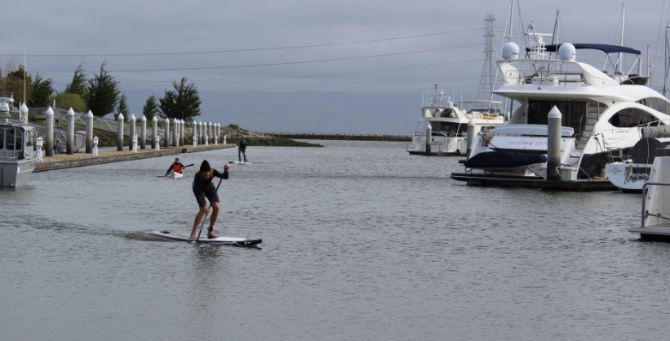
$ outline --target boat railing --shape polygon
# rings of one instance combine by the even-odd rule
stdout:
[[[645,228],[645,219],[649,216],[653,215],[654,216],[659,216],[662,218],[670,220],[670,217],[660,214],[654,214],[647,212],[646,207],[646,199],[648,190],[650,186],[670,186],[670,183],[654,182],[648,182],[643,185],[642,189],[642,193],[641,216],[641,228]]]

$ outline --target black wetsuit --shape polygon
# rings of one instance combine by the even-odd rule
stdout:
[[[238,161],[241,162],[242,162],[242,155],[245,163],[247,161],[246,156],[246,143],[243,139],[241,140],[240,141],[238,147]]]
[[[216,188],[213,184],[211,179],[206,179],[205,174],[201,172],[195,174],[192,187],[193,191],[200,208],[205,207],[206,203],[205,198],[209,200],[210,204],[215,202],[219,202],[219,200]],[[214,177],[218,177],[224,179],[228,179],[229,175],[228,170],[221,173],[216,170],[213,170]]]

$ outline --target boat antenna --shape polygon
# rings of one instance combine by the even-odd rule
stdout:
[[[670,38],[668,34],[668,30],[670,29],[670,25],[666,25],[665,36],[665,41],[664,64],[664,71],[665,75],[663,83],[663,90],[662,92],[665,97],[667,97],[667,84],[670,68]]]
[[[24,58],[23,64],[24,68],[23,77],[23,102],[25,105],[26,101],[26,92],[27,72],[26,53],[26,48],[24,45],[24,51],[23,60]]]

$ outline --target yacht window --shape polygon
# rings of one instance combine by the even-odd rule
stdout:
[[[444,122],[440,122],[439,129],[439,131],[443,132],[447,134],[447,136],[452,136],[461,135],[465,133],[466,131],[461,130],[461,124],[455,123]]]
[[[610,118],[609,123],[616,127],[626,127],[649,126],[655,126],[659,125],[659,121],[657,118],[646,112],[636,108],[628,108],[622,110],[618,112]]]
[[[15,147],[14,140],[14,129],[10,129],[12,128],[6,130],[6,149],[9,150],[14,150],[14,145]]]
[[[4,147],[4,129],[0,129],[0,149],[3,149]]]
[[[637,102],[639,103],[666,114],[670,115],[670,102],[661,98],[646,98],[639,101]]]
[[[581,136],[584,130],[586,122],[586,102],[572,101],[555,101],[533,100],[529,100],[528,105],[528,124],[541,124],[546,125],[548,122],[548,112],[555,106],[561,111],[562,117],[562,126],[573,128],[576,136]]]
[[[16,135],[16,140],[15,149],[18,150],[22,150],[23,148],[23,135],[20,131],[16,131],[15,137]]]

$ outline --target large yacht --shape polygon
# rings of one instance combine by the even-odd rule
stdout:
[[[29,126],[21,117],[17,120],[13,119],[10,114],[10,108],[13,103],[13,98],[0,97],[0,187],[19,187],[27,183],[28,178],[33,171],[35,162],[33,155],[33,127]]]
[[[441,156],[466,155],[468,149],[467,142],[467,127],[470,121],[475,125],[475,131],[479,132],[504,123],[504,119],[499,108],[501,102],[487,101],[463,101],[460,106],[456,106],[451,100],[445,97],[444,92],[438,90],[437,85],[435,85],[433,98],[430,104],[423,106],[421,110],[421,116],[411,140],[408,145],[408,152],[411,154]]]
[[[560,169],[561,179],[566,181],[581,180],[605,181],[605,164],[615,161],[628,159],[631,149],[642,137],[640,131],[642,127],[670,124],[670,102],[658,92],[645,85],[648,78],[639,76],[640,51],[623,46],[602,44],[580,44],[544,45],[543,38],[548,34],[536,34],[531,31],[530,35],[536,43],[533,47],[525,50],[527,58],[519,59],[519,47],[511,41],[503,45],[502,60],[497,63],[504,82],[494,93],[508,99],[515,108],[507,124],[479,134],[472,143],[472,149],[465,163],[466,173],[452,173],[452,178],[475,183],[485,178],[543,179],[546,174],[548,122],[548,113],[554,106],[560,110],[562,117]],[[594,50],[604,52],[609,62],[612,54],[627,54],[635,57],[639,73],[624,72],[617,62],[611,74],[585,63],[576,61],[577,50]],[[551,58],[557,54],[559,58]]]

